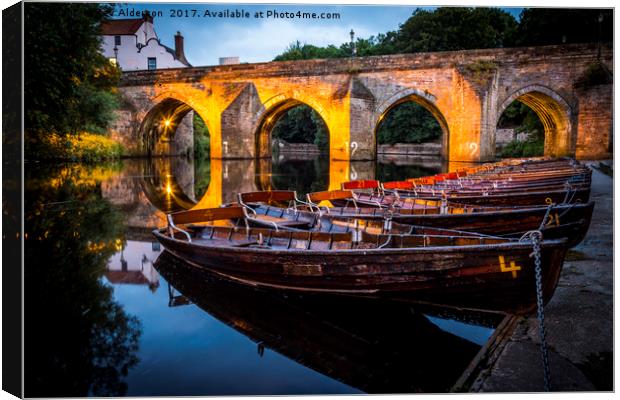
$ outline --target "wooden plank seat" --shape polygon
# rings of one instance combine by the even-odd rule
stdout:
[[[247,218],[251,220],[256,220],[268,222],[277,224],[278,226],[297,227],[308,227],[308,221],[304,221],[302,220],[298,221],[285,218],[277,217],[270,215],[259,214],[255,215],[252,215]]]

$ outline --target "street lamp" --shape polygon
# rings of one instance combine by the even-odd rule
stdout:
[[[115,45],[113,49],[114,54],[114,58],[116,65],[120,68],[118,60],[118,48],[115,43]]]

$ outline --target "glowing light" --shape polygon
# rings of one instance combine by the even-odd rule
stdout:
[[[170,184],[169,183],[166,185],[166,189],[165,189],[167,194],[169,195],[172,194],[172,188]]]
[[[164,122],[164,124],[166,128],[170,127],[171,123],[171,120],[169,119],[165,119]]]

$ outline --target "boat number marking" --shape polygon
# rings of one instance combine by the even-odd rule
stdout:
[[[553,225],[554,221],[556,226],[560,226],[560,222],[559,217],[557,212],[552,215],[548,215],[549,220],[548,221],[546,225],[547,226]]]
[[[506,266],[506,262],[504,257],[505,256],[501,255],[499,256],[500,270],[502,272],[511,272],[513,278],[517,278],[517,271],[521,271],[521,267],[517,265],[514,261],[511,261],[509,267]]]

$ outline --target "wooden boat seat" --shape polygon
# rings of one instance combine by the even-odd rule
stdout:
[[[274,223],[280,226],[293,227],[308,227],[308,221],[296,221],[269,215],[259,214],[251,218],[262,221]]]

